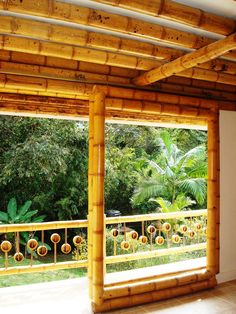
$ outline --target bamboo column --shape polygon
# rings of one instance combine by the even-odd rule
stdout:
[[[93,225],[92,226],[93,219],[93,166],[93,155],[94,133],[94,103],[93,99],[90,99],[89,102],[89,150],[88,171],[88,271],[89,291],[89,295],[92,300],[92,263],[93,243],[92,235]]]
[[[219,210],[218,203],[219,186],[218,177],[218,150],[218,138],[219,134],[218,129],[218,123],[217,119],[208,121],[208,202],[207,206],[208,208],[208,212],[207,239],[207,270],[214,274],[216,274],[218,264],[216,250],[217,243],[216,239],[218,238],[219,231],[217,226],[218,214]]]
[[[93,242],[92,263],[92,275],[93,287],[92,291],[93,299],[93,307],[95,308],[103,303],[104,283],[104,264],[105,266],[104,257],[104,248],[105,244],[104,239],[104,184],[105,162],[105,146],[104,142],[105,134],[105,94],[102,92],[95,92],[94,99],[94,108],[93,112],[94,118],[94,128],[93,151],[92,163],[93,163],[92,185],[93,199],[92,198],[93,206],[93,223],[92,238]]]

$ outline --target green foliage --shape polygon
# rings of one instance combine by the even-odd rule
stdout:
[[[26,223],[33,222],[41,222],[45,219],[45,215],[38,216],[34,216],[38,213],[38,210],[30,210],[30,209],[32,202],[28,200],[18,209],[17,204],[16,198],[11,198],[7,206],[7,210],[6,212],[0,211],[0,222],[6,224]]]
[[[156,161],[147,159],[146,161],[138,171],[139,173],[139,178],[137,186],[133,196],[133,201],[134,205],[144,203],[151,198],[161,197],[172,203],[171,208],[178,208],[176,201],[179,195],[183,195],[194,198],[199,205],[203,205],[206,200],[206,182],[207,172],[206,153],[205,146],[201,145],[193,148],[186,152],[182,152],[173,141],[168,131],[163,131],[160,135],[159,144],[161,148],[161,152],[159,157]]]

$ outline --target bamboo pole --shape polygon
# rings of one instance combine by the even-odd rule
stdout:
[[[144,14],[162,18],[184,24],[193,27],[211,32],[216,33],[223,35],[228,35],[235,32],[236,28],[235,21],[228,18],[207,12],[200,9],[189,6],[173,1],[167,0],[163,1],[159,0],[151,1],[143,1],[133,0],[129,1],[123,0],[92,0],[92,1],[120,7],[132,11],[139,12]]]
[[[34,223],[14,224],[0,224],[0,233],[18,232],[27,231],[51,230],[57,229],[74,228],[87,228],[88,226],[88,221],[86,220],[75,220],[71,221],[56,221],[52,222]]]
[[[105,118],[104,120],[105,112],[105,93],[95,91],[94,98],[94,129],[93,152],[93,182],[93,238],[92,269],[93,291],[92,293],[93,297],[93,302],[97,307],[103,303],[104,279],[104,244],[105,246],[104,237],[104,185],[105,163]]]
[[[94,156],[93,152],[94,140],[94,103],[90,98],[89,105],[89,150],[88,171],[88,224],[89,222],[88,231],[88,273],[89,289],[89,293],[90,299],[93,299],[93,244],[93,164]]]
[[[142,259],[164,256],[186,252],[191,252],[199,250],[203,250],[206,249],[206,243],[199,243],[197,244],[193,244],[185,246],[169,248],[165,249],[154,250],[145,252],[140,252],[136,253],[119,255],[113,256],[107,256],[105,260],[106,264],[112,264],[122,262],[132,261]]]
[[[218,204],[219,183],[217,179],[218,179],[218,160],[217,156],[218,140],[218,124],[217,120],[209,120],[208,125],[208,198],[207,202],[208,207],[207,226],[207,269],[215,274],[217,270],[218,264],[216,252],[217,252],[217,233],[219,232],[217,223],[218,211],[219,211]]]
[[[51,67],[32,64],[23,64],[25,63],[8,62],[4,61],[0,63],[0,73],[21,75],[28,76],[67,80],[72,81],[87,81],[101,83],[117,84],[127,86],[132,85],[131,78],[126,77],[109,75],[105,74],[101,74],[93,73],[92,66],[88,67],[92,72],[80,71],[73,70],[69,69],[55,68]],[[236,82],[235,75],[224,74],[214,71],[207,70],[203,69],[193,68],[181,72],[176,75],[177,76],[188,78],[193,78],[197,80],[201,80],[236,86]],[[221,90],[227,89],[229,87],[221,85]],[[161,84],[165,87],[165,82]],[[216,85],[213,85],[213,88],[216,88]],[[232,91],[235,92],[235,87]],[[61,60],[62,64],[64,62]],[[153,90],[155,87],[153,85]]]
[[[132,56],[124,56],[120,54],[112,53],[79,47],[62,44],[46,42],[42,41],[3,35],[0,35],[0,44],[1,54],[6,51],[11,53],[10,58],[12,58],[12,52],[13,54],[13,60],[32,60],[32,57],[25,56],[22,59],[22,55],[17,55],[20,53],[37,55],[36,58],[40,64],[42,63],[49,66],[56,66],[60,68],[64,63],[70,68],[75,66],[73,62],[80,60],[81,65],[78,69],[82,71],[87,71],[88,65],[87,67],[88,62],[93,62],[97,64],[93,68],[96,72],[100,73],[100,71],[105,72],[99,68],[105,65],[107,71],[107,66],[113,66],[110,72],[111,75],[123,76],[127,75],[126,71],[131,70],[150,70],[154,67],[160,66],[162,62],[151,59]],[[225,72],[231,74],[235,74],[235,67],[236,69],[235,63],[224,60],[212,60],[200,65],[201,68]],[[171,60],[175,59],[171,54],[167,57]],[[59,59],[62,58],[66,61],[55,60],[55,58]],[[129,76],[134,77],[133,73]],[[14,52],[11,50],[17,50]]]
[[[66,3],[60,4],[60,10],[57,11],[58,1],[51,1],[50,6],[49,3],[40,2],[37,6],[33,6],[25,1],[18,1],[12,5],[10,4],[5,7],[9,12],[19,12],[24,14],[28,14],[30,13],[37,16],[50,17],[55,19],[64,20],[68,22],[72,22],[79,24],[86,25],[122,33],[135,36],[136,37],[142,37],[149,38],[158,42],[160,41],[169,42],[181,46],[196,49],[209,44],[213,41],[205,37],[166,27],[160,25],[129,17],[88,8]],[[111,36],[100,35],[103,41],[111,39]],[[121,46],[126,46],[126,40],[121,40]],[[52,26],[53,29],[51,33],[58,32],[56,27]],[[94,33],[88,33],[93,39],[96,37]],[[22,19],[19,19],[19,24],[22,24]],[[73,13],[68,15],[68,11]],[[67,17],[71,15],[71,19]],[[89,44],[92,44],[91,39]],[[60,26],[59,30],[63,28]]]
[[[41,272],[57,270],[62,269],[82,268],[86,268],[88,264],[87,260],[82,260],[78,261],[74,261],[60,262],[56,264],[54,263],[43,264],[28,266],[23,266],[11,267],[6,269],[4,268],[0,268],[0,276],[7,275],[14,275],[26,273],[30,273]]]
[[[236,33],[235,33],[225,38],[211,44],[196,51],[189,53],[184,56],[179,58],[160,67],[149,71],[132,80],[136,85],[146,85],[162,79],[168,77],[172,75],[193,67],[197,65],[208,61],[216,58],[224,54],[228,51],[236,48]]]
[[[104,300],[135,295],[154,291],[156,292],[165,289],[173,288],[179,286],[187,285],[196,282],[200,282],[211,278],[212,274],[205,270],[201,271],[193,271],[187,272],[173,276],[170,276],[166,278],[153,279],[142,282],[138,282],[125,285],[121,286],[117,286],[105,288],[104,295]]]
[[[95,313],[104,312],[116,309],[130,307],[136,305],[138,305],[157,301],[171,298],[192,293],[195,292],[212,288],[216,286],[216,280],[213,276],[213,278],[199,282],[192,283],[192,284],[165,289],[158,291],[148,292],[140,294],[107,300],[100,306],[93,305],[93,310]]]
[[[126,216],[110,217],[106,218],[106,224],[121,224],[125,222],[130,222],[151,221],[160,220],[173,219],[177,219],[191,217],[197,217],[206,216],[207,214],[207,210],[205,209],[201,209],[203,210],[185,211],[178,212],[160,213],[148,214],[140,215]]]

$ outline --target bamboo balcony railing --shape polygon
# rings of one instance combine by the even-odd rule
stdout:
[[[107,252],[105,260],[105,264],[111,264],[123,262],[132,261],[197,251],[206,250],[207,210],[197,210],[166,213],[158,213],[142,215],[110,217],[105,219],[107,241],[112,242],[112,253]],[[0,246],[0,255],[5,256],[0,263],[0,275],[5,275],[71,268],[87,268],[88,262],[86,258],[87,252],[87,242],[88,220],[76,220],[72,221],[65,221],[38,223],[16,224],[0,224],[0,235],[2,240]],[[30,238],[25,245],[29,253],[24,266],[20,265],[24,257],[23,253],[24,247],[20,241],[22,238],[22,232],[28,232]],[[65,255],[73,259],[68,261],[59,261],[59,253]],[[47,254],[47,263],[39,264],[35,262],[38,256],[42,260]],[[73,237],[69,234],[70,230],[74,228]],[[82,246],[85,247],[85,254],[82,253]],[[8,261],[13,258],[14,260],[13,265]],[[51,248],[51,253],[48,252],[48,244]],[[43,234],[47,229],[47,236]]]

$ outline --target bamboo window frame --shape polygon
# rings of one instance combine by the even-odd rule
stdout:
[[[108,311],[114,309],[146,303],[156,301],[213,287],[217,284],[215,276],[219,271],[219,128],[218,111],[212,108],[208,116],[204,114],[202,118],[208,129],[208,197],[207,204],[208,210],[207,217],[208,221],[207,242],[207,262],[206,269],[178,274],[165,278],[154,279],[146,282],[144,277],[141,281],[135,279],[133,283],[120,286],[105,287],[104,283],[105,269],[105,235],[104,212],[104,173],[105,161],[104,154],[105,136],[104,132],[105,128],[105,119],[106,115],[105,106],[107,94],[95,87],[92,95],[89,101],[89,165],[89,230],[89,256],[91,257],[88,265],[89,283],[89,292],[92,303],[92,308],[95,313]],[[200,111],[197,117],[193,111],[193,119],[198,125],[201,120],[201,113]],[[180,122],[185,118],[180,107],[179,115],[175,113]],[[188,112],[188,119],[192,113]],[[155,115],[154,109],[151,114]],[[159,111],[158,115],[163,115]],[[115,87],[113,91],[115,94]]]

